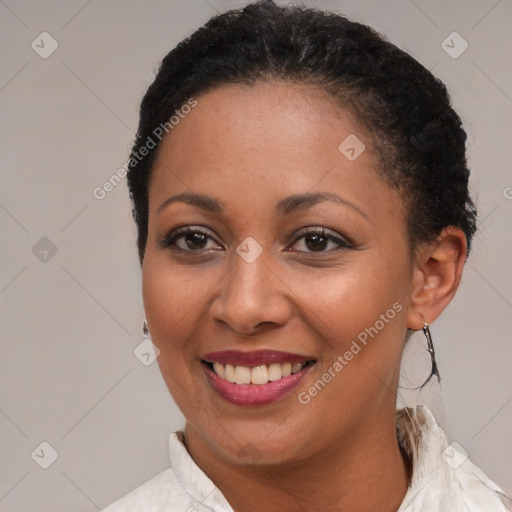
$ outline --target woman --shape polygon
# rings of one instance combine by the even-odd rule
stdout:
[[[395,409],[401,357],[410,333],[423,329],[432,359],[432,375],[438,375],[429,326],[451,301],[457,289],[475,229],[476,211],[469,194],[464,131],[443,84],[411,57],[388,42],[370,28],[337,15],[296,7],[282,8],[267,0],[215,17],[167,55],[142,102],[137,140],[132,150],[128,180],[137,228],[147,329],[160,352],[158,362],[169,391],[186,418],[185,431],[170,435],[171,467],[108,507],[106,511],[374,511],[510,511],[509,497],[461,453],[450,447],[427,407]]]

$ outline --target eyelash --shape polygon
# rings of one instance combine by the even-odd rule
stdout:
[[[159,245],[164,249],[171,249],[179,251],[183,253],[194,253],[199,254],[209,249],[183,249],[176,246],[175,242],[189,234],[194,234],[199,233],[215,241],[211,233],[199,227],[185,226],[174,230],[159,240]],[[297,251],[308,254],[329,254],[335,251],[353,248],[353,244],[346,240],[336,235],[330,234],[330,230],[323,228],[305,228],[294,240],[291,245],[295,245],[300,240],[304,239],[308,236],[318,235],[338,244],[336,248],[323,251]]]

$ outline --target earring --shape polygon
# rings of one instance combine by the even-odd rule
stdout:
[[[437,365],[435,355],[432,339],[429,327],[429,324],[424,321],[423,323],[424,325],[422,329],[424,334],[427,341],[428,348],[427,349],[430,354],[431,358],[432,369],[430,375],[423,384],[422,387],[428,382],[433,375],[435,375],[440,383],[440,376]]]
[[[144,319],[143,324],[142,331],[144,335],[148,336],[149,334],[149,330],[148,325],[146,319]]]

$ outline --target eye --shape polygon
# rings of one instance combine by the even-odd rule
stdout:
[[[186,226],[174,230],[165,236],[163,239],[159,240],[159,245],[165,249],[174,247],[179,250],[189,252],[199,252],[218,248],[219,244],[216,243],[211,233],[199,227],[190,226]],[[214,241],[214,246],[208,246],[208,241]]]
[[[215,240],[211,232],[197,226],[185,226],[173,230],[159,241],[159,245],[164,249],[173,248],[186,252],[199,252],[211,250],[219,250],[219,244]],[[322,253],[331,252],[335,250],[352,248],[354,246],[341,236],[324,228],[307,228],[300,233],[290,247],[299,246],[292,249],[300,252],[313,253]]]
[[[317,252],[323,253],[341,249],[348,249],[353,247],[351,243],[350,243],[342,237],[324,228],[308,228],[299,235],[291,247],[297,245],[299,246],[298,250],[302,252]],[[329,243],[332,246],[329,248]]]

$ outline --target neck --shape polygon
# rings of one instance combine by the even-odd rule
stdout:
[[[411,471],[408,459],[401,451],[396,436],[394,415],[391,422],[388,417],[385,422],[381,419],[366,429],[360,428],[351,439],[335,439],[324,451],[304,460],[270,465],[240,466],[218,457],[193,429],[186,428],[187,446],[194,460],[216,485],[236,512],[254,512],[269,509],[290,512],[302,509],[310,511],[334,511],[357,510],[361,512],[397,512],[405,496]]]

